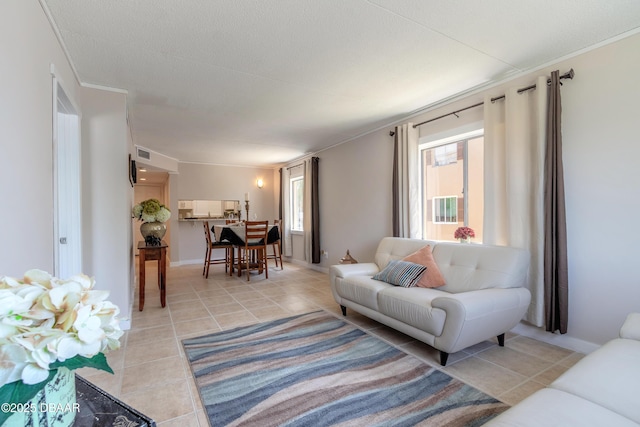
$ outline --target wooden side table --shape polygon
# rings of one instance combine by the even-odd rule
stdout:
[[[158,260],[158,284],[160,291],[161,306],[164,308],[166,304],[166,253],[168,246],[164,240],[162,240],[160,245],[154,246],[149,246],[143,241],[138,241],[139,261],[139,311],[143,311],[145,296],[145,264],[147,260]]]

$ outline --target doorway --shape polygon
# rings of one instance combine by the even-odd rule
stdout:
[[[151,198],[157,199],[160,203],[168,206],[169,202],[168,185],[169,174],[165,172],[151,172],[144,170],[144,167],[140,167],[137,172],[138,180],[134,187],[134,205]],[[132,234],[136,256],[138,242],[144,240],[140,232],[141,221],[137,219],[132,219]],[[170,229],[169,222],[167,222],[167,233],[163,239],[170,245]],[[170,258],[170,251],[168,256]]]
[[[68,97],[56,76],[53,74],[53,163],[54,219],[54,275],[61,278],[69,277],[82,272],[82,247],[81,200],[80,123],[78,111]]]

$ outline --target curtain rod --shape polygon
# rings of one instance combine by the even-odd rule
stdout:
[[[479,103],[463,108],[447,114],[442,115],[438,117],[421,122],[413,125],[413,128],[438,120],[451,115],[455,115],[466,110],[480,106],[484,104],[484,102],[479,102]],[[561,79],[573,79],[575,73],[573,69],[571,69],[559,77]],[[517,92],[520,93],[536,88],[536,83],[527,87],[519,89]],[[501,99],[505,99],[505,94],[497,97],[491,98],[491,103]],[[547,84],[551,84],[551,78],[547,79]],[[393,136],[394,132],[389,133]]]
[[[298,167],[300,167],[304,165],[304,163],[301,163],[299,164],[287,167],[284,169],[288,170]]]

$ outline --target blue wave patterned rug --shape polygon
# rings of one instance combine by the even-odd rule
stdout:
[[[182,341],[211,426],[401,426],[479,426],[507,409],[507,405],[461,382],[326,312],[321,311],[239,328]]]

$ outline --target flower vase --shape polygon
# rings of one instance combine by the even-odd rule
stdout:
[[[146,245],[160,245],[161,241],[164,236],[166,232],[166,224],[158,221],[152,222],[146,222],[142,223],[140,227],[140,231],[145,240]]]
[[[471,238],[469,237],[463,237],[465,238],[460,238],[459,241],[461,243],[467,243],[467,244],[471,243]]]
[[[79,405],[76,400],[75,374],[67,368],[61,366],[50,381],[30,400],[21,404],[17,404],[14,412],[2,425],[9,426],[36,426],[63,427],[72,426],[79,411]]]

